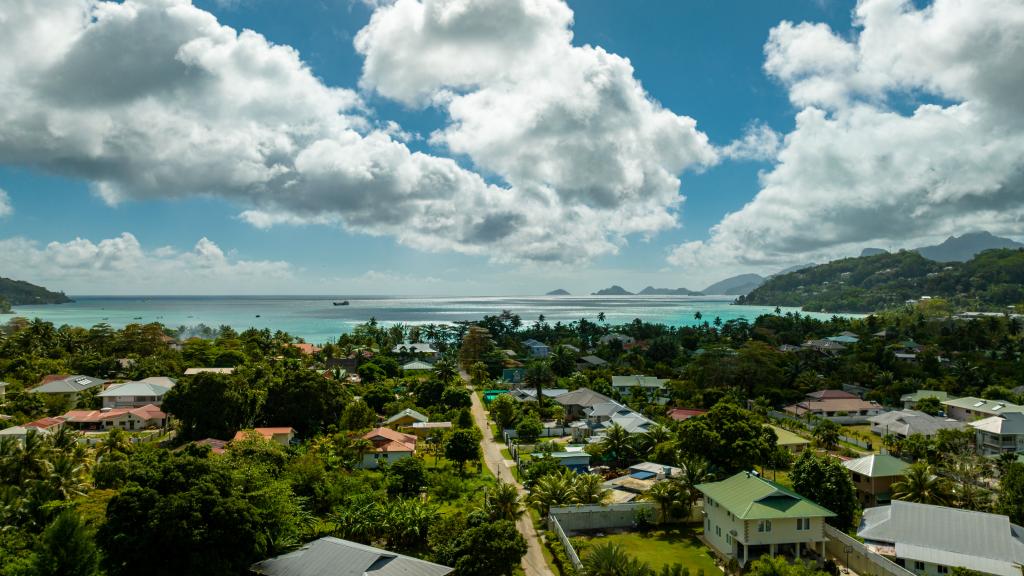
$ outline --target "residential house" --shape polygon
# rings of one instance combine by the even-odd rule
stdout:
[[[412,355],[434,359],[439,358],[439,354],[429,343],[404,343],[395,346],[391,352],[395,354]]]
[[[614,401],[594,405],[584,410],[586,429],[585,434],[591,437],[591,441],[595,441],[606,433],[608,429],[616,425],[622,427],[628,434],[644,433],[656,426],[655,422],[626,406]]]
[[[265,440],[279,444],[283,446],[289,446],[295,437],[296,431],[290,427],[261,427],[249,429],[239,430],[233,438],[233,441],[245,440],[250,434],[257,434]]]
[[[928,398],[936,398],[940,403],[947,400],[952,399],[946,391],[926,390],[920,389],[913,393],[905,394],[901,396],[900,401],[905,409],[915,409],[918,401]]]
[[[417,442],[417,436],[403,433],[387,428],[380,427],[370,431],[361,437],[371,442],[372,448],[363,456],[360,467],[366,469],[375,469],[384,464],[390,464],[414,455]]]
[[[160,406],[164,395],[176,384],[173,380],[163,377],[151,377],[138,381],[112,384],[96,396],[102,399],[103,408],[139,407],[150,404]]]
[[[310,343],[301,342],[297,343],[290,344],[291,347],[296,349],[304,355],[308,356],[312,356],[320,352],[322,349],[321,347]]]
[[[194,367],[185,369],[184,375],[189,376],[203,373],[232,374],[234,373],[235,368],[231,367]]]
[[[550,354],[550,348],[545,344],[534,339],[527,339],[521,343],[527,349],[527,355],[531,358],[547,358]]]
[[[59,430],[64,424],[64,420],[60,418],[52,418],[46,417],[18,426],[13,426],[0,431],[0,438],[9,437],[15,438],[19,443],[23,444],[27,435],[34,432],[43,435],[49,435]]]
[[[606,346],[616,342],[622,345],[623,347],[635,344],[635,339],[629,336],[618,333],[612,333],[601,337],[598,341],[599,345]]]
[[[828,355],[832,355],[845,351],[846,345],[826,339],[818,339],[816,340],[810,340],[800,345],[804,349],[811,350]]]
[[[577,473],[587,473],[589,470],[590,454],[582,450],[568,451],[546,453],[535,453],[531,454],[531,458],[540,458],[544,456],[549,456],[555,459],[561,465]]]
[[[987,400],[971,396],[962,398],[950,399],[940,402],[945,408],[947,416],[963,422],[968,422],[979,419],[1011,412],[1024,412],[1024,407],[1002,400]]]
[[[705,414],[708,411],[700,409],[678,408],[672,408],[666,413],[667,417],[677,422],[681,422],[693,417]]]
[[[776,445],[786,449],[797,455],[810,445],[811,441],[795,433],[777,426],[771,425],[767,425],[775,432],[777,439]]]
[[[253,564],[249,569],[252,574],[264,576],[444,576],[453,572],[452,568],[377,548],[333,537],[324,537],[307,544],[292,552]]]
[[[140,407],[106,408],[99,410],[71,410],[61,417],[67,426],[84,431],[105,431],[117,428],[128,431],[139,431],[149,429],[161,429],[167,427],[167,415],[157,406],[151,404]]]
[[[825,519],[836,515],[830,511],[788,489],[760,477],[754,472],[741,472],[722,481],[701,484],[695,487],[704,495],[704,538],[723,557],[737,560],[741,567],[764,554],[772,556],[782,554],[795,558],[801,557],[805,551],[812,551],[824,558],[826,540],[824,529]]]
[[[641,393],[649,399],[654,399],[660,397],[668,380],[650,376],[636,375],[628,376],[612,376],[612,388],[623,397],[627,398],[637,392]]]
[[[844,331],[837,335],[825,338],[826,340],[844,345],[849,345],[859,343],[859,337],[854,333],[848,331]]]
[[[419,439],[427,438],[445,430],[449,430],[453,427],[451,422],[416,422],[410,425],[401,427],[401,430],[407,434],[413,434]]]
[[[402,369],[407,372],[420,371],[428,371],[433,370],[434,366],[432,364],[419,360],[415,360],[402,365]]]
[[[975,430],[975,445],[978,453],[985,456],[1012,453],[1024,452],[1024,413],[1016,412],[1011,412],[974,421],[969,424]]]
[[[914,434],[920,434],[927,437],[933,436],[941,429],[961,429],[965,427],[965,423],[954,419],[934,416],[915,410],[904,409],[885,413],[874,416],[868,419],[871,425],[871,431],[882,437],[891,434],[904,438]]]
[[[568,344],[565,344],[558,346],[578,356],[582,352],[579,348],[573,345]]]
[[[609,402],[614,402],[611,398],[587,388],[579,388],[579,389],[554,397],[554,401],[563,406],[565,414],[565,419],[567,422],[577,420],[585,416],[584,410],[593,406]]]
[[[869,417],[880,414],[885,411],[881,405],[874,401],[866,401],[851,393],[840,390],[823,390],[807,394],[804,400],[785,408],[785,412],[797,418],[807,418],[814,416],[828,419],[841,424],[858,424],[867,423]]]
[[[843,462],[843,464],[850,472],[862,506],[869,507],[888,503],[891,499],[891,485],[904,476],[909,464],[888,454],[873,454]]]
[[[952,567],[961,567],[996,576],[1020,576],[1020,565],[1024,563],[1024,528],[1011,523],[1007,516],[953,508],[894,500],[890,505],[865,509],[857,534],[872,551],[891,558],[897,563],[919,575],[936,576],[949,574]]]
[[[212,454],[222,454],[227,450],[228,441],[212,438],[205,438],[205,439],[194,441],[193,444],[199,446],[208,446]]]
[[[386,425],[393,428],[397,428],[403,426],[408,426],[418,422],[421,423],[430,421],[428,417],[417,411],[410,408],[406,408],[388,418],[385,422]]]
[[[78,399],[79,394],[87,390],[101,386],[107,382],[107,380],[81,375],[47,375],[38,386],[29,391],[35,393],[64,396],[70,401],[74,401]]]
[[[577,370],[581,370],[598,368],[608,365],[607,361],[595,355],[587,355],[579,358],[577,360],[576,366]]]
[[[508,391],[508,394],[520,402],[536,402],[536,390],[529,388],[516,388]],[[559,388],[548,389],[542,389],[543,396],[547,399],[554,399],[569,392],[569,389]]]
[[[612,491],[610,497],[611,503],[620,503],[633,501],[656,484],[666,479],[676,477],[682,474],[682,469],[650,462],[643,462],[629,467],[628,473],[622,476],[605,481],[601,486]]]

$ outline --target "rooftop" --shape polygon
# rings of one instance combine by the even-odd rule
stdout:
[[[659,389],[663,388],[665,384],[668,380],[650,376],[636,375],[631,375],[627,376],[612,376],[612,386],[616,388],[631,388],[635,387],[646,388],[655,388]]]
[[[91,388],[104,384],[106,380],[101,379],[88,376],[78,375],[67,376],[63,375],[51,375],[44,378],[42,383],[30,391],[38,393],[67,394],[78,393]]]
[[[994,434],[1005,435],[1024,435],[1024,413],[1016,412],[1009,412],[1007,413],[993,416],[970,423],[973,428]]]
[[[813,517],[833,517],[834,513],[784,487],[764,479],[751,472],[741,472],[723,481],[700,484],[696,488],[740,519],[744,520]]]
[[[847,469],[854,473],[873,478],[897,476],[901,476],[910,465],[903,461],[890,455],[882,454],[875,454],[846,461],[843,464]]]
[[[609,402],[613,402],[611,398],[587,388],[580,388],[574,391],[566,393],[555,398],[555,401],[564,406],[571,405],[576,405],[589,407],[594,405]]]
[[[118,408],[98,410],[72,410],[66,413],[63,417],[64,421],[74,423],[96,423],[130,414],[142,420],[149,420],[166,418],[166,414],[158,407],[152,404],[149,404],[144,406],[136,408]]]
[[[914,402],[928,398],[937,398],[940,402],[950,398],[947,392],[943,391],[929,390],[918,390],[916,392],[902,395],[900,399],[901,402]]]
[[[249,433],[254,433],[258,434],[266,440],[272,440],[275,435],[294,434],[295,430],[290,427],[262,427],[260,428],[256,428],[240,430],[236,433],[233,439],[236,441],[245,439]]]
[[[1020,406],[1003,400],[988,400],[969,396],[964,398],[950,399],[941,402],[944,406],[965,409],[983,413],[994,414],[1012,412],[1024,412],[1024,406]]]
[[[417,411],[410,408],[406,408],[388,418],[385,422],[386,424],[390,424],[405,417],[410,417],[419,422],[425,422],[430,421],[428,417]]]
[[[194,375],[202,373],[210,373],[233,374],[235,368],[231,367],[194,367],[185,369],[184,375]]]
[[[987,573],[1005,576],[1020,576],[1019,564],[1024,562],[1024,529],[1011,523],[1007,516],[895,500],[890,505],[865,509],[858,535],[869,543],[876,542],[895,546],[896,556],[951,566],[960,566]]]
[[[167,393],[173,386],[173,382],[168,386],[150,381],[136,381],[114,384],[110,385],[107,389],[97,394],[98,397],[144,396],[145,397],[160,397]]]
[[[452,568],[361,544],[332,537],[324,537],[307,544],[295,551],[254,564],[249,568],[253,573],[265,576],[444,576],[453,572]]]
[[[386,428],[381,427],[370,431],[363,435],[362,438],[369,440],[374,444],[374,448],[376,452],[414,452],[416,447],[417,440],[417,436],[402,433]]]

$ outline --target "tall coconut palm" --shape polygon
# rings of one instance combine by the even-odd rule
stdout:
[[[673,513],[677,512],[681,515],[689,516],[689,512],[691,505],[691,496],[680,480],[666,480],[657,483],[642,495],[642,499],[654,501],[659,506],[660,518],[661,523],[669,522],[673,518]]]
[[[681,475],[680,479],[684,488],[690,496],[691,502],[696,502],[700,493],[695,487],[699,484],[714,481],[715,477],[707,460],[698,456],[691,455],[683,458],[680,462]]]
[[[571,503],[574,497],[573,472],[567,470],[546,475],[537,480],[532,486],[528,502],[543,516],[547,516],[551,507]]]
[[[22,444],[14,451],[11,466],[12,476],[15,480],[14,484],[20,484],[25,481],[42,479],[47,477],[50,469],[49,457],[51,449],[51,445],[48,439],[42,434],[30,429],[27,433]]]
[[[447,383],[451,382],[456,377],[457,373],[455,365],[447,359],[443,359],[435,364],[433,371],[435,377],[442,382]]]
[[[525,511],[522,507],[520,497],[517,489],[515,485],[511,483],[507,483],[499,480],[496,486],[492,489],[488,491],[485,504],[485,508],[489,517],[493,520],[503,520],[516,521],[523,515]]]
[[[62,453],[53,458],[48,480],[49,486],[60,499],[68,500],[85,494],[89,487],[87,468],[86,464],[76,459],[73,455]]]
[[[629,433],[619,424],[615,423],[605,432],[605,437],[599,442],[605,453],[610,455],[615,466],[620,468],[624,466],[628,459],[632,458],[634,454],[634,449],[633,442]]]
[[[539,410],[543,411],[544,405],[544,397],[542,393],[544,387],[549,386],[556,379],[551,369],[549,362],[542,360],[538,360],[528,364],[525,373],[524,378],[526,382],[534,387],[536,391],[536,396]]]
[[[947,505],[952,498],[947,482],[935,475],[933,467],[925,462],[917,462],[907,470],[904,478],[892,484],[891,489],[893,498],[910,502],[937,505]]]
[[[609,496],[611,491],[603,486],[604,481],[602,477],[596,474],[578,474],[573,479],[572,487],[573,497],[573,502],[577,504],[602,504]]]

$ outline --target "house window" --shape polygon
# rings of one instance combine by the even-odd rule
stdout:
[[[760,520],[758,526],[758,532],[771,532],[771,520]]]
[[[810,518],[797,518],[797,531],[805,531],[810,530]]]
[[[915,561],[915,570],[919,570],[923,571],[925,568],[925,563],[921,561]]]
[[[727,544],[731,546],[733,543],[733,539],[730,533],[726,535],[726,540]]]
[[[716,535],[719,537],[721,537],[721,528],[720,526],[716,526],[715,529]]]
[[[949,572],[949,567],[944,565],[937,565],[937,570],[938,574],[948,574]]]
[[[852,474],[853,481],[857,483],[861,482],[861,477],[859,474],[855,473]]]

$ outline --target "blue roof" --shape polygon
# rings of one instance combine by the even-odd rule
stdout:
[[[643,480],[649,479],[655,477],[656,475],[655,473],[647,471],[638,471],[630,474],[629,476],[636,479]]]

